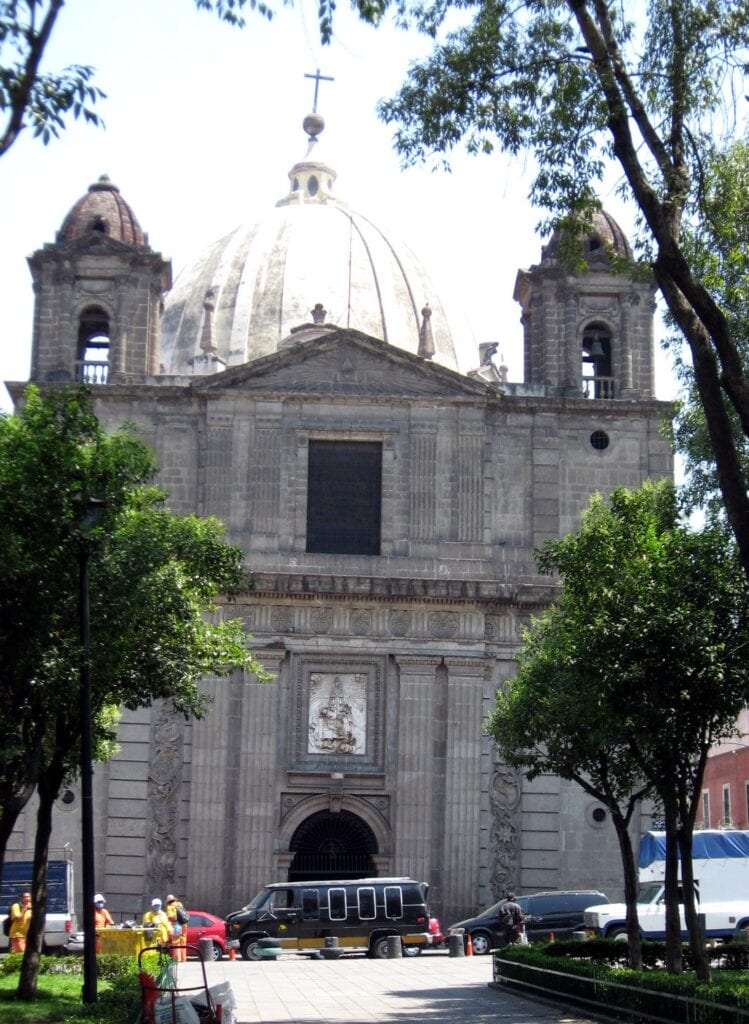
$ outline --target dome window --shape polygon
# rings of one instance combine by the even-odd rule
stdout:
[[[292,187],[292,191],[296,192],[297,190],[298,192],[300,187],[298,178],[294,178],[293,180]]]
[[[600,399],[610,399],[614,397],[614,380],[612,374],[612,357],[611,334],[604,325],[595,323],[587,326],[583,332],[582,345],[582,388],[586,397]]]
[[[101,216],[97,216],[92,219],[90,226],[90,230],[104,234],[108,234],[108,228],[105,220]]]
[[[76,381],[89,384],[100,384],[107,383],[109,370],[110,331],[109,315],[100,307],[95,306],[83,310],[79,322],[76,368]]]
[[[319,183],[317,177],[313,175],[311,175],[308,181],[307,191],[310,196],[316,196],[319,190]]]

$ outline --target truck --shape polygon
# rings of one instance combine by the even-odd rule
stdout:
[[[693,834],[693,871],[698,913],[704,917],[706,938],[727,941],[749,926],[749,830],[702,830]],[[640,932],[646,939],[665,939],[665,832],[648,832],[641,838],[638,861],[638,875],[640,886],[637,909]],[[585,929],[590,935],[626,939],[626,904],[611,904],[587,907],[584,916]],[[682,905],[680,915],[683,938],[688,938]]]
[[[47,911],[43,947],[45,952],[64,952],[71,937],[75,934],[77,923],[74,908],[74,881],[72,851],[63,849],[59,858],[49,860],[47,870]],[[4,918],[9,912],[10,906],[18,900],[21,892],[31,890],[33,863],[31,859],[18,860],[12,859],[13,853],[9,851],[0,876],[0,918]],[[0,952],[6,952],[9,946],[9,939],[0,929]]]

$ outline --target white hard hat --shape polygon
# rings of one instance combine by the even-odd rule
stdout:
[[[162,901],[158,898],[154,898],[151,905],[154,906],[161,906]]]
[[[97,893],[94,897],[94,901],[95,903],[100,902],[106,902],[105,898],[102,893]]]

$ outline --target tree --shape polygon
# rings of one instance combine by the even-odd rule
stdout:
[[[746,284],[749,243],[749,144],[742,140],[707,154],[701,170],[700,201],[703,216],[690,216],[683,234],[683,244],[689,259],[718,300],[725,313],[744,366],[749,354],[747,339],[749,335],[749,295]],[[670,346],[676,357],[676,368],[684,388],[684,399],[680,402],[674,422],[674,436],[677,448],[684,456],[686,475],[686,494],[691,505],[705,509],[710,518],[720,517],[722,508],[713,455],[689,360],[682,358],[676,337],[671,337]],[[732,432],[744,472],[749,473],[749,443],[734,412],[729,408]]]
[[[595,495],[578,532],[548,543],[537,556],[540,571],[560,573],[561,597],[526,637],[517,675],[500,694],[488,727],[510,761],[535,773],[546,769],[574,779],[610,807],[623,855],[630,933],[632,889],[624,825],[630,800],[645,792],[656,795],[665,812],[667,838],[667,964],[672,971],[682,968],[677,876],[680,853],[686,919],[694,960],[701,978],[710,974],[698,927],[691,867],[691,839],[707,753],[711,744],[734,733],[737,714],[745,702],[749,681],[744,634],[749,614],[749,587],[730,537],[718,527],[696,533],[681,523],[674,487],[665,482],[633,490],[617,489],[607,502]]]
[[[749,435],[749,382],[737,343],[719,300],[691,261],[681,239],[687,204],[700,214],[700,166],[719,131],[722,112],[724,133],[731,132],[731,88],[739,87],[748,62],[749,11],[744,0],[655,0],[638,21],[626,21],[623,6],[599,0],[541,0],[533,4],[493,0],[465,4],[462,0],[354,0],[362,18],[376,24],[392,7],[400,24],[413,25],[436,40],[430,57],[412,64],[400,92],[379,106],[384,121],[397,124],[396,146],[406,164],[447,153],[462,141],[470,152],[489,152],[497,145],[511,153],[530,152],[536,159],[530,198],[549,212],[549,222],[582,233],[596,204],[595,187],[613,165],[623,174],[621,189],[639,209],[653,273],[673,320],[689,344],[697,393],[704,413],[726,515],[737,541],[744,569],[749,573],[749,502],[747,480],[730,426],[729,410],[733,410],[743,435]]]
[[[0,65],[0,113],[4,119],[0,129],[0,157],[10,149],[24,129],[28,128],[46,144],[64,129],[66,116],[81,117],[95,126],[103,123],[93,107],[106,95],[93,83],[94,69],[88,65],[72,65],[59,72],[42,71],[44,57],[65,0],[0,0],[0,46],[5,48]],[[272,10],[261,0],[194,0],[197,9],[215,12],[221,20],[240,27],[244,25],[243,9],[255,9],[267,17],[272,17]]]
[[[218,593],[231,597],[245,586],[241,551],[225,542],[221,525],[214,519],[176,516],[165,507],[165,495],[150,485],[156,469],[149,450],[127,429],[108,436],[96,421],[87,389],[58,392],[44,398],[30,385],[20,413],[0,418],[0,720],[5,742],[0,757],[0,864],[12,826],[35,788],[39,798],[34,858],[33,915],[19,988],[22,998],[34,998],[46,907],[46,868],[53,804],[65,782],[78,774],[81,735],[80,690],[81,649],[78,600],[80,543],[90,543],[91,634],[90,665],[93,741],[100,757],[111,748],[116,707],[140,708],[160,699],[171,702],[176,714],[202,716],[207,704],[197,684],[205,674],[225,675],[238,668],[268,678],[248,649],[241,620],[220,618],[213,606]],[[85,542],[81,534],[81,518],[91,497],[105,501],[103,521]]]

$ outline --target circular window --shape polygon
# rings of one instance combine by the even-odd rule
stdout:
[[[588,825],[594,828],[603,828],[607,826],[609,821],[609,815],[606,807],[599,803],[589,804],[586,809],[585,816]]]
[[[608,434],[604,431],[598,430],[592,433],[590,437],[590,444],[595,450],[602,451],[608,448],[610,442]]]

